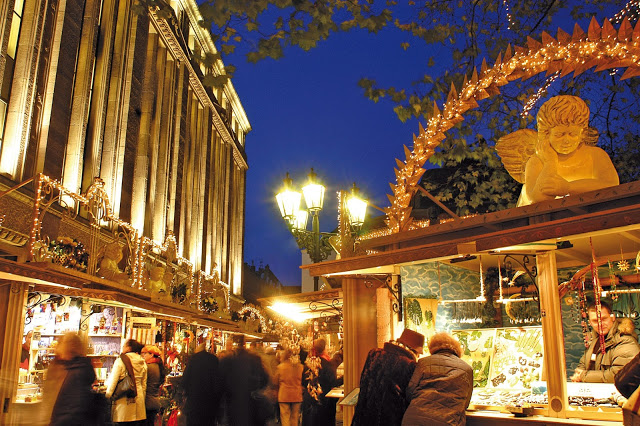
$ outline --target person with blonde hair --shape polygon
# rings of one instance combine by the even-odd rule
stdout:
[[[47,379],[44,387],[43,406],[47,413],[50,411],[50,425],[84,425],[97,424],[97,415],[94,397],[92,391],[92,385],[96,378],[94,370],[89,359],[85,356],[84,343],[76,333],[71,332],[62,336],[56,348],[56,355],[47,372]]]
[[[429,340],[428,348],[431,355],[419,360],[407,388],[407,398],[411,401],[402,420],[402,425],[412,426],[425,425],[466,425],[466,411],[471,399],[473,388],[473,370],[469,364],[460,359],[462,352],[461,344],[446,332],[435,333]]]

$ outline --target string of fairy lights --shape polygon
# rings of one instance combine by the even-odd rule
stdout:
[[[500,93],[499,87],[519,78],[527,78],[545,71],[558,72],[561,77],[573,72],[575,77],[585,71],[597,66],[596,72],[612,68],[626,68],[621,80],[640,74],[640,56],[636,41],[640,36],[640,28],[631,26],[629,19],[625,17],[617,31],[607,19],[601,27],[596,20],[592,20],[586,33],[577,25],[572,35],[558,29],[557,40],[546,33],[542,33],[542,42],[529,38],[527,48],[517,46],[512,50],[510,45],[503,54],[499,54],[491,69],[484,59],[479,72],[475,68],[469,80],[466,75],[459,95],[453,84],[441,111],[435,102],[432,115],[428,120],[426,129],[420,124],[418,137],[414,136],[414,144],[412,152],[405,146],[406,161],[399,163],[396,171],[396,183],[391,185],[393,195],[389,197],[393,204],[386,209],[387,217],[386,223],[393,233],[408,229],[412,220],[410,216],[410,203],[420,179],[425,170],[422,166],[445,137],[445,132],[463,120],[463,113],[478,107],[478,101]]]
[[[640,14],[640,0],[634,0],[632,1],[628,1],[624,7],[617,13],[614,16],[611,21],[614,23],[619,24],[622,20],[626,18],[632,21],[637,21]]]
[[[531,110],[542,97],[542,96],[546,94],[547,90],[554,81],[558,79],[560,75],[560,71],[556,71],[554,74],[547,78],[545,82],[537,91],[532,97],[528,99],[524,106],[520,115],[523,119],[527,116]]]
[[[120,228],[131,243],[132,275],[130,286],[137,289],[144,289],[144,278],[143,274],[146,260],[152,251],[163,253],[175,251],[175,260],[178,266],[187,275],[189,291],[196,296],[197,307],[201,308],[202,286],[205,281],[215,281],[224,288],[229,295],[230,285],[223,282],[215,276],[201,270],[195,271],[194,264],[188,259],[176,253],[177,242],[173,233],[169,232],[163,244],[143,236],[139,236],[139,231],[129,223],[122,220],[113,213],[103,181],[97,178],[84,195],[73,192],[64,187],[60,182],[45,175],[41,174],[36,177],[36,190],[34,206],[33,224],[30,235],[29,254],[31,260],[35,257],[36,243],[41,237],[41,215],[46,208],[56,200],[66,198],[88,209],[95,208],[92,212],[93,220],[97,223],[103,223],[110,222]],[[54,191],[58,191],[59,197],[51,197]],[[227,310],[229,308],[230,298],[226,297]]]
[[[509,5],[508,0],[503,0],[503,7],[505,8],[506,14],[508,20],[508,24],[507,29],[511,30],[514,25],[512,14],[511,14]]]

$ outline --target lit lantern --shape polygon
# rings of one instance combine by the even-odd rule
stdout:
[[[359,191],[354,182],[351,194],[347,200],[347,208],[349,216],[349,221],[352,227],[357,228],[361,227],[363,225],[366,213],[367,202],[358,196]]]
[[[292,223],[294,229],[299,230],[307,230],[308,212],[307,210],[300,209],[302,210],[297,210],[293,218]]]
[[[275,196],[282,216],[285,220],[291,221],[297,211],[299,210],[301,197],[301,193],[292,189],[292,180],[287,172],[284,181],[284,186],[282,191]]]
[[[302,191],[304,196],[305,202],[309,211],[314,212],[321,210],[323,206],[325,187],[317,182],[316,181],[316,175],[312,168],[308,176],[309,180],[308,184],[302,188]]]

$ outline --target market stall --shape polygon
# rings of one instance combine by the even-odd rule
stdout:
[[[596,274],[604,298],[619,293],[619,303],[627,300],[629,291],[637,292],[636,256],[640,248],[640,183],[634,182],[609,189],[506,211],[454,220],[405,233],[379,237],[364,243],[377,253],[308,266],[313,275],[343,275],[345,330],[345,393],[355,388],[368,350],[397,335],[404,326],[413,326],[411,316],[421,310],[420,331],[426,333],[444,329],[465,338],[470,345],[470,363],[476,365],[478,372],[486,372],[483,385],[477,386],[471,409],[477,410],[470,422],[493,421],[495,415],[528,401],[532,409],[525,412],[556,418],[574,418],[620,421],[622,410],[609,399],[611,384],[604,390],[590,384],[576,385],[569,381],[584,345],[582,324],[578,319],[579,297],[575,290],[565,291],[567,283],[579,272],[603,259],[612,259],[612,268],[601,266]],[[510,356],[502,360],[495,358],[493,364],[486,362],[499,347],[497,338],[509,330],[535,330],[543,337],[537,344],[542,350],[525,349],[510,350]],[[528,255],[527,269],[513,261],[510,273],[505,272],[505,256],[510,254],[521,260]],[[627,306],[618,308],[618,316],[638,316]],[[585,275],[588,294],[594,280],[590,271]],[[378,277],[385,272],[391,285],[386,287]],[[525,271],[536,271],[534,287]],[[524,273],[509,287],[509,282],[519,270]],[[625,271],[618,270],[617,262],[631,266]],[[520,378],[512,389],[511,383],[519,377],[527,378],[527,387]],[[487,288],[492,292],[490,304],[485,300]],[[490,316],[482,311],[489,305],[494,311]],[[504,283],[502,287],[491,284],[493,278]],[[504,275],[491,274],[499,265]],[[374,281],[379,284],[370,289],[365,283]],[[409,306],[417,300],[418,308]]]

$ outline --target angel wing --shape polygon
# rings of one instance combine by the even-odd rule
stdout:
[[[524,183],[525,167],[529,158],[535,154],[535,149],[537,138],[537,131],[530,129],[522,129],[506,135],[502,137],[497,141],[495,146],[505,168],[514,179],[520,183]]]

